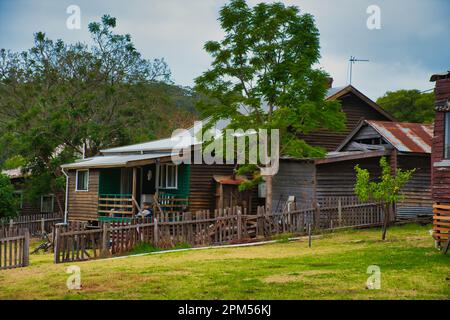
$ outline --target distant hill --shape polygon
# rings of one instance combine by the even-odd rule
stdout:
[[[133,111],[122,111],[124,116],[132,120],[127,122],[131,138],[130,143],[137,143],[166,137],[170,137],[171,133],[176,129],[185,128],[189,128],[199,116],[195,108],[196,101],[200,98],[188,87],[183,87],[172,84],[160,83],[151,83],[144,85],[131,85],[128,89],[132,91],[134,95],[139,95],[141,99],[137,99],[131,104],[138,103],[140,105],[134,105]],[[14,131],[3,122],[0,122],[0,169],[9,165],[7,160],[16,156],[20,147],[19,141],[16,141]]]

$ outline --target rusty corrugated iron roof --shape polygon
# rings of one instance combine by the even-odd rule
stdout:
[[[425,153],[431,153],[432,140],[433,134],[433,126],[418,123],[396,122],[391,122],[367,120],[366,122],[371,126],[400,152]]]

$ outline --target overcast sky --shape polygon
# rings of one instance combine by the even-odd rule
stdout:
[[[314,15],[321,34],[321,67],[334,77],[336,87],[347,84],[348,59],[351,55],[371,61],[354,65],[353,84],[372,99],[376,99],[387,91],[416,88],[424,91],[433,87],[429,80],[431,74],[450,70],[450,0],[285,0],[284,3],[297,6],[303,11]],[[146,58],[164,57],[172,70],[174,82],[180,85],[193,85],[193,79],[207,69],[211,60],[203,50],[203,44],[209,40],[221,40],[222,34],[217,20],[219,8],[227,2],[223,0],[83,0],[0,0],[0,47],[16,51],[31,48],[34,31],[45,31],[50,38],[60,38],[68,42],[89,41],[87,26],[90,21],[98,21],[103,14],[108,13],[118,19],[117,32],[131,34],[138,49]],[[70,16],[66,12],[68,5],[78,5],[81,10],[81,30],[69,30],[66,26],[66,19]],[[366,23],[369,16],[366,12],[369,5],[378,5],[381,10],[381,30],[368,30]],[[250,4],[261,2],[250,0]]]

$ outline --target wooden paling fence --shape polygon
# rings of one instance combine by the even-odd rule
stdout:
[[[146,243],[159,248],[168,248],[183,244],[194,246],[219,245],[233,243],[237,243],[259,239],[269,238],[275,235],[284,233],[305,234],[310,226],[314,226],[318,229],[329,229],[330,225],[335,227],[344,227],[378,225],[382,222],[381,206],[373,203],[363,204],[350,199],[339,200],[333,205],[333,201],[324,202],[311,208],[294,208],[290,211],[278,213],[267,212],[263,207],[258,208],[257,214],[249,214],[244,210],[238,207],[210,211],[165,213],[158,215],[153,219],[136,218],[121,222],[104,222],[95,227],[90,227],[84,224],[76,223],[71,223],[67,225],[57,225],[55,229],[54,247],[55,263],[86,260],[123,254],[132,250],[140,243]]]
[[[0,270],[24,267],[29,265],[29,241],[30,237],[29,233],[27,229],[11,228],[0,228]]]
[[[440,247],[444,245],[444,243],[448,241],[449,234],[450,230],[450,205],[446,205],[434,204],[433,207],[433,236],[437,243]]]
[[[384,213],[382,207],[379,203],[366,203],[359,201],[357,197],[353,196],[349,196],[345,197],[332,197],[324,198],[319,200],[316,209],[319,213],[316,213],[316,221],[319,221],[319,225],[315,224],[315,226],[321,229],[330,229],[338,227],[359,226],[368,226],[381,225],[383,222]]]
[[[59,223],[63,221],[63,215],[59,213],[45,213],[41,214],[23,215],[11,219],[5,218],[0,220],[0,227],[13,227],[23,229],[28,229],[31,235],[39,235],[45,232],[50,233],[54,224]]]

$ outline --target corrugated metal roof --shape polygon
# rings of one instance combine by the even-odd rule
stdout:
[[[431,153],[432,140],[433,134],[433,126],[417,123],[395,122],[376,121],[368,120],[367,123],[371,126],[400,152],[425,153]]]
[[[195,136],[199,129],[199,125],[206,126],[210,119],[211,118],[207,118],[197,122],[191,128],[187,130],[191,136],[181,141],[175,138],[169,138],[163,139],[131,145],[101,150],[101,154],[108,155],[130,153],[135,153],[145,151],[158,151],[160,152],[165,151],[169,152],[175,148],[183,148],[203,143]],[[340,92],[347,89],[350,90],[357,90],[353,87],[348,85],[349,86],[344,86],[329,88],[326,95],[326,99],[328,99]],[[230,121],[226,119],[219,120],[212,129],[213,134],[220,135],[221,131],[229,125]],[[249,112],[242,104],[238,109],[242,114],[246,114]],[[267,103],[263,101],[261,106],[263,110],[267,111],[268,107]]]
[[[181,134],[168,138],[152,141],[131,145],[101,150],[101,153],[106,154],[129,153],[147,151],[165,151],[170,152],[175,148],[179,149],[203,143],[196,136],[198,132],[201,132],[201,126],[206,126],[210,119],[210,117],[201,121],[197,121],[191,128],[187,129],[188,135]],[[212,134],[218,135],[230,122],[227,120],[219,120],[211,130]]]
[[[75,169],[96,168],[100,168],[121,167],[125,166],[130,162],[144,160],[148,160],[172,156],[172,153],[154,153],[156,154],[134,155],[125,155],[103,156],[99,156],[78,161],[74,163],[62,165],[63,168],[68,169]]]
[[[2,173],[3,174],[7,176],[11,179],[15,179],[23,177],[24,175],[22,171],[22,168],[15,168],[17,169],[3,170]]]

